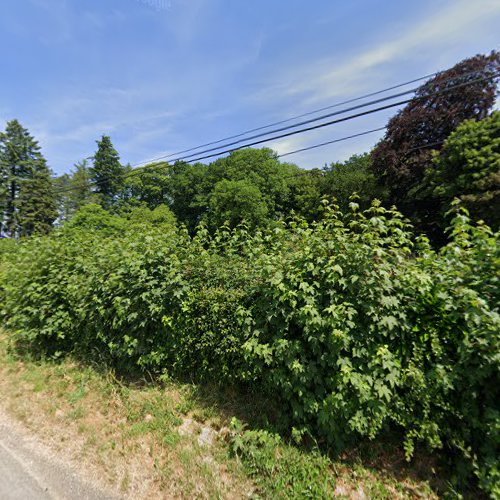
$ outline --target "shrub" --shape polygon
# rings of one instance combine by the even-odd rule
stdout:
[[[434,449],[442,448],[459,457],[460,470],[474,472],[484,490],[498,495],[499,390],[498,235],[483,225],[472,225],[464,211],[457,212],[450,230],[451,243],[436,252],[425,238],[416,238],[398,212],[375,205],[363,212],[352,202],[350,214],[344,215],[335,207],[325,206],[322,221],[311,224],[300,218],[251,233],[244,225],[232,230],[224,226],[212,237],[202,226],[195,238],[171,224],[131,226],[120,232],[73,230],[20,243],[4,275],[4,314],[8,326],[36,349],[53,355],[68,352],[112,363],[125,370],[139,370],[251,385],[279,401],[283,410],[282,420],[297,436],[308,434],[339,450],[358,439],[371,439],[390,428],[403,430],[406,455],[411,458],[416,443],[422,442]]]

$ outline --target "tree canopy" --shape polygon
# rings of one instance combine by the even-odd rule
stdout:
[[[12,120],[0,137],[0,235],[17,236],[49,231],[54,224],[59,226],[71,221],[85,206],[97,204],[110,213],[131,220],[141,216],[151,218],[156,209],[166,211],[194,235],[200,223],[214,232],[222,223],[234,227],[243,222],[252,228],[270,226],[292,214],[302,216],[310,222],[322,219],[322,199],[334,200],[342,210],[347,211],[354,195],[361,209],[368,208],[375,198],[387,206],[394,205],[409,218],[419,231],[428,234],[436,244],[444,242],[444,214],[455,196],[469,208],[471,215],[497,227],[498,219],[498,113],[489,116],[495,101],[500,69],[500,54],[494,51],[489,54],[471,57],[438,74],[420,86],[411,102],[389,120],[385,136],[372,151],[354,154],[344,161],[335,161],[322,168],[303,169],[295,164],[281,161],[277,153],[268,148],[242,148],[206,164],[181,161],[152,163],[134,169],[129,165],[122,165],[119,154],[108,135],[101,135],[91,164],[85,160],[76,163],[73,170],[53,179],[36,141],[16,120]],[[95,207],[82,211],[89,221]]]
[[[93,158],[93,165],[90,170],[91,175],[91,179],[95,187],[95,192],[100,196],[100,201],[105,208],[110,208],[115,204],[123,190],[125,169],[120,162],[119,154],[114,147],[109,136],[103,135],[100,140],[96,141],[98,148]]]
[[[373,150],[371,167],[379,182],[387,188],[390,202],[395,203],[402,209],[411,205],[410,210],[414,209],[414,200],[408,197],[408,192],[422,180],[426,168],[432,161],[432,150],[439,150],[446,139],[464,120],[472,119],[481,120],[487,116],[495,101],[500,67],[500,54],[495,51],[488,55],[478,55],[464,60],[447,70],[440,73],[422,85],[417,91],[413,100],[389,120],[385,137]]]
[[[470,120],[463,122],[446,140],[440,153],[435,153],[432,161],[421,184],[415,190],[414,196],[418,199],[428,199],[433,200],[440,210],[433,217],[436,224],[443,228],[446,224],[442,216],[447,211],[452,200],[457,197],[476,219],[482,219],[494,229],[498,229],[500,225],[500,112],[496,111],[490,116],[480,121]]]
[[[53,222],[57,216],[57,208],[51,174],[38,144],[28,131],[16,120],[12,120],[7,123],[5,131],[0,133],[0,235],[14,236],[29,235],[39,232],[44,233],[49,231]]]

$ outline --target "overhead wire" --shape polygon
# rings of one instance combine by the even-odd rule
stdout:
[[[162,159],[168,158],[209,146],[220,143],[225,141],[244,136],[251,133],[268,128],[290,122],[303,117],[308,116],[330,109],[361,100],[412,84],[437,75],[440,72],[435,72],[411,80],[353,98],[342,101],[307,112],[293,116],[289,118],[273,122],[269,124],[256,127],[227,137],[175,152],[164,155],[161,157],[149,160],[140,163],[148,163]]]
[[[235,151],[241,149],[272,141],[283,138],[321,128],[371,114],[405,104],[418,100],[424,99],[445,93],[471,84],[480,82],[491,78],[491,76],[456,85],[439,91],[421,96],[403,100],[393,103],[350,115],[340,118],[297,130],[247,143],[237,147],[195,158],[190,158],[187,162],[194,162],[210,158]],[[182,158],[177,160],[181,162]]]
[[[222,148],[226,148],[240,143],[269,135],[275,133],[287,130],[335,116],[383,102],[414,93],[421,87],[417,87],[406,91],[394,94],[354,106],[330,113],[296,123],[283,127],[240,139],[201,151],[169,160],[172,162],[184,160],[191,162],[194,161],[191,157],[218,150]],[[475,74],[482,73],[482,70],[476,70],[457,76],[451,77],[438,84],[442,84],[451,80],[462,79]],[[162,160],[173,155],[163,155],[147,162],[143,161],[138,164],[140,165],[156,161]],[[335,107],[338,105],[333,105],[325,108]],[[464,84],[469,84],[474,82],[464,82]],[[221,139],[217,143],[224,142]],[[442,90],[447,92],[447,89]]]
[[[290,155],[314,149],[328,145],[336,143],[366,135],[376,132],[384,130],[388,127],[384,126],[359,133],[332,140],[313,145],[311,146],[305,147],[288,152],[282,154],[278,154],[276,158],[281,158]]]
[[[407,99],[344,117],[308,127],[244,144],[240,146],[195,158],[189,158],[188,162],[194,162],[233,152],[237,150],[287,137],[332,125],[338,123],[346,121],[408,103],[416,100],[423,99],[438,95],[469,85],[497,77],[500,73],[496,72],[486,77],[477,79],[452,86],[442,90],[421,96]],[[375,129],[327,142],[322,145],[338,142],[384,129],[384,126],[379,129]],[[322,119],[328,116],[337,115],[354,109],[358,109],[364,105],[360,105],[317,118]],[[446,80],[440,84],[479,73],[481,71],[476,71],[454,77]],[[317,120],[313,119],[277,130],[288,130],[305,123],[310,123]],[[133,170],[121,177],[126,178],[135,175],[140,174],[141,170]],[[382,98],[383,101],[406,94],[407,92],[395,94],[393,97]],[[74,187],[63,189],[58,192],[72,191]],[[211,148],[210,150],[202,151],[199,154],[212,151],[219,148]],[[381,102],[381,99],[365,104],[366,106],[377,102]],[[156,168],[166,168],[171,165],[160,165]],[[308,148],[301,148],[301,150],[315,149],[313,146]],[[180,161],[186,158],[179,158],[170,161]],[[292,151],[279,156],[284,156],[292,154]],[[142,165],[144,162],[131,166],[136,167]],[[269,135],[272,131],[261,135]],[[249,137],[244,140],[249,140],[253,137]],[[219,147],[228,146],[227,144]],[[319,144],[314,147],[320,147]],[[243,141],[235,141],[239,143]]]

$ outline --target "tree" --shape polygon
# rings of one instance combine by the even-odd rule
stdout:
[[[224,179],[217,183],[211,194],[209,204],[210,208],[209,221],[210,225],[215,228],[226,222],[232,227],[234,227],[241,222],[245,221],[252,226],[260,226],[266,224],[268,217],[268,207],[261,192],[258,187],[247,180],[230,180]]]
[[[159,205],[153,210],[143,206],[135,207],[128,211],[120,214],[112,213],[97,204],[89,203],[77,210],[71,219],[65,222],[62,229],[65,233],[94,232],[98,232],[103,236],[110,236],[123,235],[129,231],[134,232],[141,232],[142,228],[149,227],[156,227],[163,230],[174,229],[176,225],[176,220],[174,215],[167,205]]]
[[[36,141],[29,133],[17,120],[12,120],[7,123],[5,131],[0,134],[0,175],[2,186],[0,193],[0,208],[2,212],[0,216],[0,233],[13,237],[32,234],[36,232],[47,232],[50,228],[57,215],[55,195],[50,171]]]
[[[316,168],[302,171],[290,177],[290,203],[286,210],[287,214],[293,211],[305,218],[310,222],[317,220],[320,216],[321,201],[324,195],[323,191],[324,173],[322,170]]]
[[[443,229],[446,225],[444,214],[449,208],[450,202],[458,197],[476,219],[482,219],[496,230],[500,227],[500,111],[495,111],[491,116],[480,121],[469,120],[462,123],[449,137],[444,144],[440,153],[434,156],[432,165],[427,169],[423,182],[415,190],[414,196],[418,199],[425,200],[431,200],[439,207],[439,211],[429,215],[430,223]]]
[[[129,197],[128,203],[133,206],[142,203],[152,210],[158,206],[171,202],[169,173],[170,167],[167,162],[157,162],[159,163],[150,164],[135,169],[133,174],[126,177],[125,182],[125,188]]]
[[[58,196],[59,218],[60,221],[68,220],[77,211],[83,206],[90,203],[98,203],[98,195],[92,191],[91,175],[90,168],[86,159],[77,162],[74,166],[74,170],[69,174],[63,174],[55,179],[56,189],[59,192]]]
[[[192,232],[207,211],[208,211],[208,195],[214,185],[207,179],[207,166],[201,163],[190,164],[178,161],[173,164],[170,170],[169,179],[169,190],[170,206],[179,221],[185,224]]]
[[[419,209],[415,206],[415,200],[408,198],[408,192],[422,181],[425,169],[431,162],[433,153],[431,147],[439,150],[441,144],[464,120],[471,119],[479,120],[485,118],[495,102],[496,91],[500,66],[500,55],[497,51],[487,55],[479,55],[462,61],[450,69],[442,72],[428,81],[417,90],[415,98],[389,121],[385,137],[372,152],[372,167],[373,171],[382,184],[388,188],[391,201],[407,212]],[[455,89],[450,88],[464,83],[468,84]]]
[[[71,196],[70,200],[71,206],[71,210],[74,211],[78,210],[83,206],[90,203],[95,203],[96,198],[92,191],[92,187],[91,170],[86,159],[76,163],[74,167],[75,169],[71,175],[70,188],[71,186]]]
[[[295,178],[301,171],[295,164],[281,163],[277,157],[277,153],[268,148],[255,149],[250,147],[230,153],[227,157],[218,159],[209,165],[207,172],[207,179],[213,188],[220,181],[224,179],[235,181],[245,180],[259,189],[265,202],[270,217],[275,218],[285,214],[291,202],[291,187]]]
[[[18,218],[17,216],[18,227],[17,231],[20,236],[28,236],[34,234],[46,234],[51,230],[52,225],[58,214],[53,182],[47,169],[35,171],[32,176],[21,181],[21,187],[17,202]]]
[[[93,158],[93,166],[90,170],[92,182],[95,184],[95,192],[99,195],[103,208],[110,209],[118,199],[123,190],[124,180],[124,168],[120,163],[119,155],[113,145],[109,136],[103,135],[99,141],[96,141],[98,148]]]
[[[63,230],[71,232],[92,231],[99,231],[106,236],[124,233],[128,226],[128,221],[122,217],[112,214],[101,206],[101,205],[90,203],[77,210],[73,217],[63,225]]]
[[[175,227],[176,223],[176,217],[167,205],[161,204],[163,205],[157,205],[153,210],[145,206],[139,206],[132,208],[128,213],[122,214],[129,222],[129,227],[133,227],[137,226],[146,225],[161,227]]]
[[[322,191],[324,195],[335,198],[341,209],[345,210],[348,209],[351,196],[356,193],[358,196],[358,202],[364,208],[368,208],[372,200],[376,198],[382,200],[386,197],[385,190],[377,183],[376,178],[371,169],[371,158],[369,153],[359,154],[352,155],[347,161],[333,163],[326,169],[322,182],[323,187]]]
[[[167,169],[162,169],[165,174],[148,187],[135,184],[147,182],[147,178],[134,181],[132,192],[141,191],[152,199],[159,195],[170,207],[179,221],[185,224],[191,232],[201,220],[209,220],[212,226],[218,221],[230,220],[236,223],[251,214],[252,223],[259,221],[264,222],[263,212],[270,219],[276,219],[289,213],[301,196],[307,197],[306,193],[299,194],[301,188],[298,188],[296,180],[302,173],[301,169],[295,165],[279,161],[275,152],[267,148],[257,149],[248,148],[232,152],[229,156],[218,159],[208,165],[198,163],[191,165],[185,162],[176,162]],[[257,197],[254,203],[245,197],[252,191]],[[233,198],[237,204],[231,209],[229,200]],[[222,210],[221,214],[215,214],[218,209]]]

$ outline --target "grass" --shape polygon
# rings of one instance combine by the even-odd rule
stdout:
[[[172,382],[165,383],[123,382],[111,371],[104,372],[68,359],[57,362],[22,357],[9,347],[9,336],[0,330],[0,408],[19,421],[63,457],[101,477],[104,483],[127,496],[135,498],[362,498],[437,498],[436,488],[443,488],[439,471],[429,459],[407,464],[396,446],[381,444],[355,450],[335,460],[318,451],[299,448],[271,431],[265,416],[268,403],[250,395],[242,395],[233,390]]]

